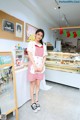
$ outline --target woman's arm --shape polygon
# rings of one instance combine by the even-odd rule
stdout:
[[[35,62],[33,58],[32,53],[28,51],[28,56],[34,67],[36,66]]]
[[[44,53],[43,57],[42,66],[44,67],[46,59],[47,53],[47,49],[45,43],[44,46]]]
[[[43,57],[42,65],[41,65],[39,69],[38,67],[38,69],[40,73],[43,69],[45,64],[46,58],[46,56]]]
[[[44,67],[46,59],[46,55],[45,57],[44,55],[42,63],[42,67]]]

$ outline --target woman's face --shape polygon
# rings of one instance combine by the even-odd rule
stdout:
[[[43,37],[43,33],[42,32],[38,32],[35,36],[35,38],[37,41],[38,43]]]

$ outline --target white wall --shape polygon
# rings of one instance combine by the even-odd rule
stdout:
[[[31,24],[36,27],[39,28],[40,28],[44,29],[45,33],[44,42],[49,41],[53,44],[54,44],[53,33],[54,32],[49,30],[49,26],[46,22],[42,20],[43,19],[38,17],[40,16],[38,16],[29,9],[27,8],[21,3],[17,0],[0,0],[0,10],[2,10],[7,13],[12,15],[19,19],[20,19],[27,23]],[[23,47],[27,47],[27,43],[23,42],[9,41],[11,40],[0,39],[0,51],[12,51],[13,53],[14,49],[14,46],[19,43],[21,43],[19,44]]]

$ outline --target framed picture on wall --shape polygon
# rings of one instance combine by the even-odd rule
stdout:
[[[26,24],[26,42],[33,41],[35,40],[35,33],[37,29],[37,28],[29,24]]]
[[[18,23],[16,23],[16,37],[18,37],[22,38],[22,25]]]
[[[13,32],[14,32],[14,23],[11,22],[4,19],[2,21],[2,28],[4,31]]]

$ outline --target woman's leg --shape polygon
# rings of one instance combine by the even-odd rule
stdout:
[[[30,93],[31,99],[31,103],[32,105],[35,101],[34,100],[34,91],[35,85],[35,81],[31,81],[30,84]]]
[[[40,84],[40,80],[36,80],[36,103],[38,101],[39,97],[39,92]]]

